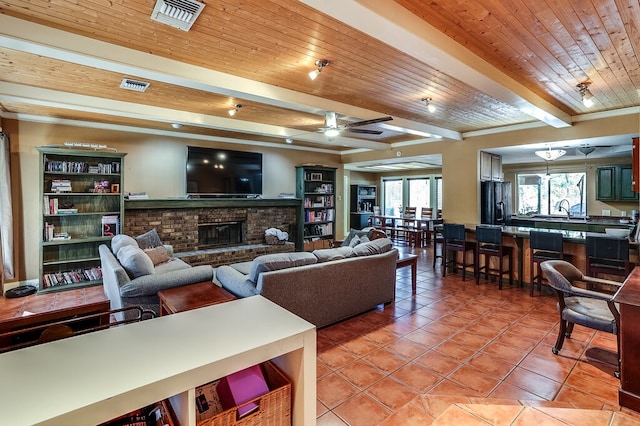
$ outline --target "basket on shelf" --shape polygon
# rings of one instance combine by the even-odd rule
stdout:
[[[281,244],[285,244],[286,240],[281,240],[275,235],[271,235],[267,234],[266,236],[265,234],[265,239],[266,243],[272,245]]]
[[[216,414],[212,417],[197,422],[197,426],[250,426],[267,425],[280,426],[291,425],[291,384],[288,378],[271,362],[267,361],[260,365],[270,390],[269,392],[259,397],[246,402],[242,405],[258,402],[259,407],[256,411],[240,419],[237,418],[238,406],[236,406]]]

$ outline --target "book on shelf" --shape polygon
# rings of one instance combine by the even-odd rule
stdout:
[[[43,239],[46,243],[46,241],[50,241],[53,239],[55,226],[54,225],[47,222],[45,222],[44,225]]]
[[[125,199],[126,198],[130,200],[136,200],[149,199],[148,193],[144,192],[130,192],[125,195]]]
[[[51,183],[51,192],[55,193],[64,192],[72,192],[72,186],[70,181],[65,179],[54,179]]]
[[[58,208],[57,210],[57,214],[76,214],[78,213],[78,209],[76,208]]]
[[[108,236],[112,237],[120,233],[120,223],[118,215],[106,215],[101,217],[102,231],[102,236]]]
[[[100,266],[90,268],[69,270],[70,271],[64,271],[44,273],[42,279],[44,288],[66,285],[90,281],[96,281],[102,279],[102,272]]]

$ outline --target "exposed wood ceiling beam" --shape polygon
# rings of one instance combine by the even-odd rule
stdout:
[[[302,2],[398,49],[460,80],[495,98],[513,106],[525,113],[556,128],[572,126],[571,116],[551,104],[495,67],[491,65],[424,21],[393,1],[365,0],[299,0]]]

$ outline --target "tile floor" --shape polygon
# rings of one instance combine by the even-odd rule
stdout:
[[[402,425],[457,424],[458,415],[471,413],[477,424],[517,424],[484,421],[477,415],[485,404],[491,404],[502,413],[515,418],[535,407],[573,408],[618,411],[618,380],[613,375],[615,368],[615,336],[576,326],[572,339],[567,339],[559,357],[550,353],[556,337],[558,323],[554,296],[548,293],[530,298],[527,289],[505,286],[500,292],[495,283],[482,280],[478,286],[473,279],[463,282],[459,275],[449,274],[443,279],[439,268],[432,269],[431,250],[399,246],[400,250],[418,254],[418,291],[414,297],[411,293],[410,267],[399,269],[395,304],[388,305],[318,331],[317,382],[317,425]],[[0,319],[21,315],[23,311],[39,312],[104,299],[100,286],[85,289],[12,299],[0,298]],[[635,425],[640,416],[627,410],[617,414]],[[610,424],[585,421],[578,420],[561,424]],[[521,405],[517,412],[503,407]],[[565,421],[567,415],[558,415],[554,420]],[[539,418],[541,411],[537,409],[533,418]]]

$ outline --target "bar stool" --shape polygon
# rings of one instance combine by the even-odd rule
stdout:
[[[435,269],[436,262],[437,258],[443,259],[444,247],[444,239],[442,234],[442,230],[443,220],[434,220],[431,227],[428,232],[431,234],[429,238],[433,241],[433,268]],[[438,245],[440,248],[440,254],[438,254]]]
[[[563,238],[562,233],[558,232],[532,231],[529,232],[530,260],[530,296],[533,297],[535,284],[537,284],[541,292],[542,290],[542,285],[544,278],[539,265],[546,260],[566,260],[563,251]]]
[[[467,263],[467,252],[475,253],[476,243],[473,241],[467,241],[465,226],[462,224],[443,223],[443,233],[442,256],[443,276],[446,276],[446,273],[448,264],[452,264],[455,272],[458,266],[462,266],[462,280],[465,280],[467,266],[474,266],[474,275],[477,266],[475,254],[471,263]],[[460,263],[457,259],[457,253],[462,253],[462,259]],[[451,257],[448,256],[451,251]]]
[[[477,243],[476,250],[476,285],[479,281],[482,269],[485,273],[485,279],[488,279],[489,275],[496,276],[498,280],[499,289],[502,290],[502,279],[504,274],[508,273],[509,277],[509,284],[513,286],[513,276],[512,272],[513,262],[513,247],[503,245],[502,230],[500,226],[484,226],[480,225],[476,227],[476,239]],[[498,258],[498,268],[490,268],[490,260],[493,256]],[[509,260],[509,265],[508,269],[504,270],[504,259],[506,256]],[[484,255],[484,265],[480,266],[480,257]]]
[[[587,260],[586,265],[587,271],[586,275],[596,277],[598,273],[610,275],[619,276],[625,279],[634,267],[629,260],[629,240],[626,238],[622,238],[591,236],[587,236],[585,244]]]

